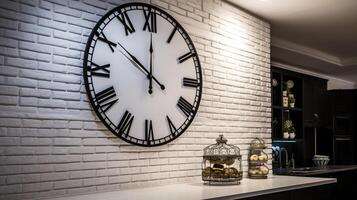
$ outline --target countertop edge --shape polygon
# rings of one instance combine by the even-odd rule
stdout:
[[[173,197],[170,195],[179,195],[171,200],[177,199],[196,200],[230,200],[239,199],[271,194],[318,186],[337,183],[337,178],[326,178],[300,177],[294,181],[294,176],[272,176],[266,180],[268,181],[261,180],[247,179],[245,183],[245,187],[234,186],[222,187],[212,187],[212,188],[205,186],[198,182],[191,182],[176,184],[170,184],[162,186],[158,186],[148,187],[109,191],[97,192],[73,195],[63,195],[55,197],[44,197],[40,199],[55,200],[95,200],[99,199],[108,200],[116,200],[118,195],[122,197],[122,199],[138,199],[142,200],[153,199],[159,199],[156,197],[160,196],[164,199],[167,197]],[[249,184],[255,184],[258,183],[258,188],[254,189],[249,189]],[[178,190],[189,192],[192,196],[186,194],[182,195],[176,191]],[[166,191],[166,193],[161,193],[156,189],[161,189],[162,191]],[[270,187],[265,187],[264,184],[272,184]],[[145,194],[144,196],[141,192]]]

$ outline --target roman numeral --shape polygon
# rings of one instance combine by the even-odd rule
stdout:
[[[135,32],[135,30],[131,21],[127,13],[125,12],[117,16],[118,20],[121,22],[125,29],[126,36],[130,33],[131,35],[131,33]]]
[[[186,100],[182,97],[180,97],[178,102],[177,105],[181,110],[187,117],[192,113],[193,113],[193,105],[192,105]]]
[[[170,34],[168,40],[167,38],[167,43],[170,43],[177,29],[177,26],[175,26],[173,30]]]
[[[198,80],[197,79],[193,79],[184,77],[183,80],[183,85],[189,87],[196,87],[200,84],[198,84]]]
[[[112,48],[117,46],[117,44],[113,42],[108,40],[103,31],[101,34],[98,32],[95,33],[95,34],[98,38],[98,40],[102,41],[106,43],[107,43],[110,48],[112,52],[114,52],[114,48]]]
[[[195,55],[194,53],[190,52],[187,53],[183,55],[178,58],[178,62],[181,63],[185,61]]]
[[[92,75],[94,76],[98,76],[108,78],[110,77],[110,69],[109,71],[110,64],[103,65],[101,66],[93,62],[92,61],[92,65],[90,70]]]
[[[145,139],[150,146],[150,141],[153,141],[154,140],[154,136],[152,124],[152,120],[148,121],[150,120],[145,120]]]
[[[131,126],[133,122],[134,116],[132,116],[132,114],[126,110],[119,123],[116,129],[116,131],[117,131],[121,134],[128,135],[130,131]]]
[[[170,131],[173,136],[175,136],[177,130],[173,123],[168,116],[166,116]]]
[[[118,100],[119,99],[114,99],[116,96],[115,90],[114,90],[113,86],[110,87],[96,94],[95,97],[97,103],[97,107],[99,107],[105,112],[111,108]]]
[[[156,16],[155,12],[150,11],[152,10],[147,11],[143,10],[145,19],[145,23],[143,29],[145,32],[146,28],[147,28],[149,32],[153,32],[156,33],[157,31]]]

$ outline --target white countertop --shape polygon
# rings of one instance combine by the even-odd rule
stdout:
[[[69,196],[51,199],[54,200],[168,200],[166,199],[175,200],[190,200],[213,199],[223,199],[227,200],[232,199],[236,199],[285,191],[298,189],[334,183],[336,182],[336,178],[319,178],[303,177],[281,176],[271,176],[267,179],[252,179],[244,178],[240,185],[222,185],[216,186],[208,185],[204,185],[203,182],[175,184],[169,185],[122,190],[74,196]]]

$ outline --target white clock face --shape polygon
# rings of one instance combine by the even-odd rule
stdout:
[[[202,86],[202,80],[201,69],[197,53],[189,36],[178,22],[168,14],[160,9],[150,5],[141,3],[129,3],[118,7],[112,10],[101,19],[93,30],[88,41],[84,61],[84,78],[88,95],[94,110],[103,123],[116,135],[128,142],[143,146],[154,146],[164,144],[176,138],[185,131],[192,121],[197,111],[200,102]]]

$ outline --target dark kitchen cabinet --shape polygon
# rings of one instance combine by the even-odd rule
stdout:
[[[330,185],[326,185],[311,187],[301,189],[293,190],[282,192],[275,193],[247,198],[243,198],[243,200],[303,200],[334,200],[333,195],[333,189],[335,186],[335,184],[328,184]]]
[[[356,120],[355,122],[356,114],[356,108],[355,104],[356,100],[356,90],[333,90],[328,92],[329,102],[329,110],[330,108],[329,117],[329,123],[331,126],[333,145],[332,147],[333,151],[332,159],[333,157],[333,164],[355,164],[355,154]]]
[[[350,198],[354,199],[353,196],[355,196],[357,181],[357,170],[345,170],[347,171],[343,171],[327,173],[317,175],[313,175],[313,177],[337,178],[337,182],[332,188],[332,194],[331,192],[332,199],[350,199]],[[306,176],[306,175],[307,174],[303,175]]]
[[[317,133],[329,134],[324,129],[327,123],[328,114],[327,109],[328,104],[327,97],[327,80],[279,68],[273,67],[271,69],[272,83],[278,83],[272,86],[272,145],[275,146],[283,147],[289,151],[289,158],[291,158],[294,153],[295,164],[298,166],[309,166],[313,165],[312,160],[314,153],[315,146],[314,141],[314,128],[317,127]],[[295,98],[295,108],[290,108],[282,107],[283,100],[282,100],[284,85],[288,80],[292,80],[294,82],[294,86],[292,92]],[[296,137],[294,140],[282,138],[283,127],[284,121],[288,120],[288,119],[292,121],[296,130]],[[325,154],[330,154],[326,152],[332,148],[332,136],[330,141],[324,141],[326,137],[319,138],[319,139],[323,145],[322,147],[316,147],[320,150],[316,153]],[[273,167],[277,167],[277,160],[275,156],[273,159]],[[327,151],[325,146],[328,146]]]
[[[314,77],[310,76],[306,76],[304,79],[304,84],[303,93],[304,101],[303,99],[304,105],[303,109],[304,117],[304,127],[311,127],[320,126],[318,127],[324,126],[327,122],[327,80]],[[314,114],[318,115],[319,119],[317,121]]]
[[[292,176],[299,176],[314,177],[331,178],[335,178],[337,179],[337,183],[330,185],[330,187],[328,195],[332,197],[330,198],[334,200],[345,199],[349,199],[354,196],[355,196],[355,192],[357,183],[357,170],[355,166],[348,165],[342,166],[344,165],[337,165],[333,166],[332,166],[324,171],[323,170],[318,173],[311,171],[313,173],[289,174]],[[301,196],[296,196],[297,198],[295,199],[310,199],[311,195],[307,195],[308,197],[301,198],[303,197]]]
[[[356,127],[355,126],[355,131],[357,131],[357,106],[356,104],[354,107],[354,122],[353,122]],[[357,104],[357,90],[354,90],[354,102]],[[357,134],[355,134],[354,139],[354,144],[357,144]],[[355,160],[355,164],[357,164],[357,153],[355,153],[354,157],[355,156],[354,162]],[[354,152],[356,152],[357,152],[357,145],[354,145]]]
[[[334,136],[334,141],[333,145],[334,153],[334,163],[341,165],[350,165],[354,164],[354,143],[352,138],[350,137],[352,136]]]
[[[304,80],[303,95],[304,99],[303,100],[304,105],[303,108],[303,117],[304,121],[303,125],[304,129],[304,138],[303,155],[304,159],[302,165],[305,166],[313,166],[312,160],[315,153],[315,139],[314,134],[316,128],[317,142],[317,149],[316,154],[322,154],[326,155],[333,154],[329,150],[332,146],[332,139],[326,141],[326,134],[329,133],[325,131],[324,127],[326,127],[328,115],[328,105],[327,84],[327,80],[319,78],[305,75],[303,79]]]

